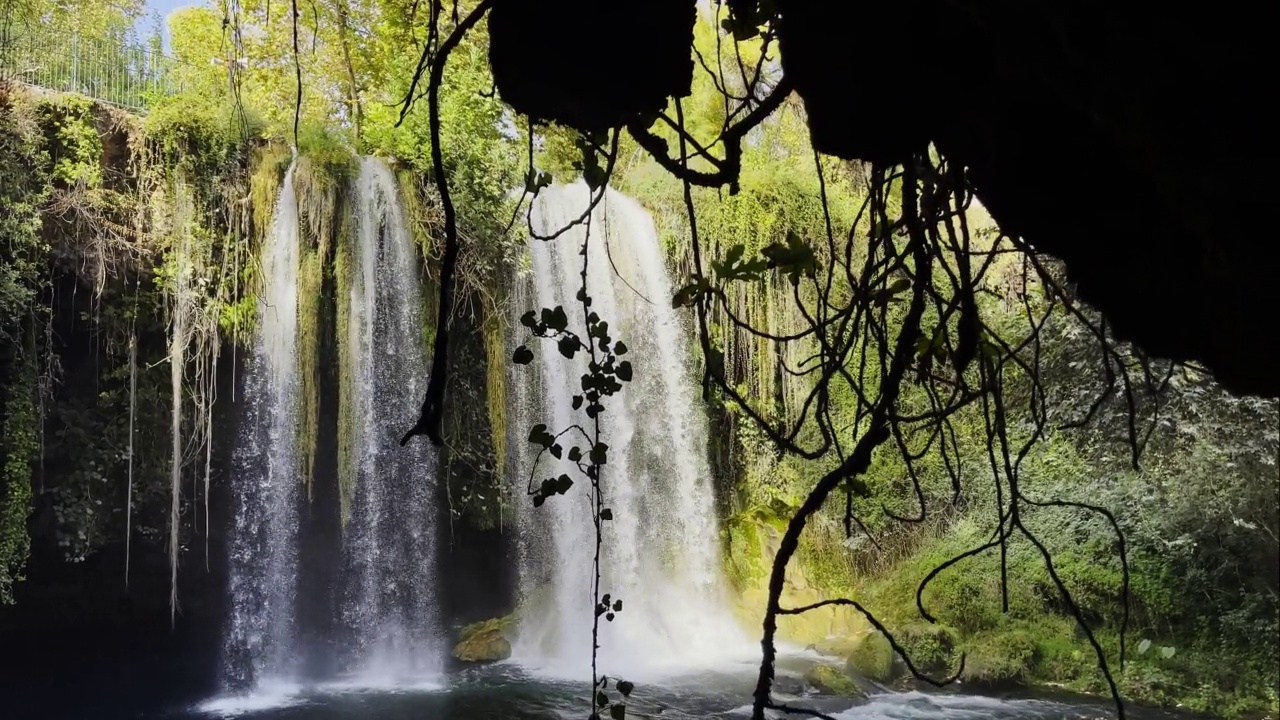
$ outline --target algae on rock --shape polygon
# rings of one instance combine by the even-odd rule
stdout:
[[[847,671],[881,683],[891,683],[901,678],[903,674],[902,664],[886,637],[877,631],[867,635],[854,649],[847,661]]]
[[[512,650],[510,634],[515,628],[515,613],[502,617],[479,622],[463,627],[459,632],[459,641],[453,649],[452,654],[455,659],[464,662],[473,663],[494,662],[504,660],[510,657]]]
[[[816,664],[805,673],[805,681],[821,694],[842,696],[852,698],[864,698],[866,695],[856,682],[838,669],[829,665],[821,664]]]

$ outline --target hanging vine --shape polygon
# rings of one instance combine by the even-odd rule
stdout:
[[[957,501],[964,492],[953,418],[968,407],[981,409],[998,510],[993,540],[943,564],[923,580],[916,595],[922,620],[937,623],[922,601],[929,581],[958,561],[993,548],[1003,551],[1015,533],[1036,547],[1061,598],[1092,645],[1121,717],[1125,714],[1108,657],[1055,568],[1051,554],[1023,520],[1023,508],[1034,505],[1068,506],[1100,515],[1116,529],[1119,540],[1127,625],[1128,572],[1123,541],[1114,517],[1102,507],[1068,501],[1029,499],[1018,480],[1022,462],[1047,428],[1046,395],[1040,383],[1040,331],[1050,313],[1063,306],[1094,333],[1109,359],[1115,354],[1107,333],[1080,312],[1052,273],[1017,239],[1002,235],[986,246],[974,241],[965,215],[973,197],[963,169],[921,147],[903,167],[873,167],[865,177],[867,198],[846,231],[833,225],[821,158],[815,155],[825,233],[815,239],[792,233],[750,255],[741,245],[717,248],[716,257],[703,257],[693,187],[739,189],[743,139],[783,105],[792,90],[772,51],[775,16],[717,3],[717,17],[732,36],[736,71],[700,63],[724,96],[723,122],[715,137],[695,139],[678,98],[672,113],[626,125],[628,136],[682,183],[693,268],[688,283],[675,294],[673,305],[695,310],[704,361],[703,386],[737,408],[783,453],[817,462],[834,455],[835,464],[814,484],[788,524],[770,574],[761,643],[763,655],[753,703],[753,717],[762,720],[769,709],[829,717],[775,701],[772,693],[778,618],[832,606],[849,606],[864,615],[919,678],[940,686],[952,681],[964,668],[964,656],[950,678],[932,678],[918,669],[889,628],[853,598],[835,598],[800,607],[783,606],[781,598],[788,568],[808,523],[837,490],[844,494],[846,534],[865,527],[855,508],[873,495],[861,478],[879,449],[894,447],[905,465],[917,507],[904,514],[883,505],[885,515],[898,523],[922,523],[929,513],[916,464],[927,450],[939,446]],[[437,442],[448,357],[447,321],[451,307],[458,238],[440,144],[438,97],[448,53],[489,8],[481,1],[437,47],[429,41],[402,109],[402,120],[416,98],[417,79],[425,77],[434,166],[445,211],[445,241],[435,362],[420,421],[404,438],[424,433]],[[713,342],[712,311],[732,327],[778,349],[799,344],[810,348],[796,368],[786,364],[791,352],[778,350],[786,376],[806,379],[799,397],[782,396],[784,412],[769,409],[726,379],[723,344]],[[1027,325],[1013,338],[1009,328],[992,326],[977,299],[996,261],[1010,252],[1030,258],[1023,278]],[[786,279],[800,328],[784,332],[756,327],[729,303],[729,286],[770,278]],[[535,336],[553,339],[566,359],[591,346],[569,331],[564,308],[544,308],[521,319]],[[619,138],[614,131],[609,152],[599,137],[583,136],[581,173],[593,190],[607,185]],[[565,433],[595,449],[601,441],[596,430],[577,426],[552,432],[541,424],[528,439],[558,458]],[[1028,431],[1010,429],[1006,387],[1029,387]],[[599,544],[603,493],[597,465],[575,445],[571,457],[591,479]],[[573,479],[566,474],[529,488],[536,505],[569,490]],[[832,396],[836,388],[854,398],[852,417],[835,417]],[[1035,307],[1027,290],[1032,276],[1042,286],[1046,307]],[[597,619],[611,608],[599,592],[599,555],[595,560]],[[530,164],[526,196],[546,182]],[[1107,363],[1109,393],[1118,375],[1131,399],[1128,373],[1114,373]],[[752,69],[740,49],[746,41],[759,53]],[[513,359],[519,365],[532,361],[532,352],[522,346]],[[1129,436],[1137,463],[1136,423],[1131,421]],[[437,7],[429,37],[441,38]],[[567,227],[590,223],[591,207]],[[609,698],[593,697],[592,712],[597,715]],[[593,683],[602,691],[593,648]],[[816,431],[817,444],[804,440],[806,427]],[[907,387],[916,387],[909,408],[903,397]],[[589,304],[584,272],[580,298]],[[598,153],[610,160],[606,168],[594,161]],[[588,315],[588,338],[598,331]],[[1117,659],[1124,664],[1124,639]]]

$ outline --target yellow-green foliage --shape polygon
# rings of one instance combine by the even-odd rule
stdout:
[[[68,186],[80,185],[90,187],[98,187],[102,181],[102,140],[96,123],[94,102],[90,98],[74,95],[64,95],[40,103],[43,125],[52,131],[48,150],[53,164],[53,179]]]
[[[292,159],[291,151],[282,144],[273,143],[255,151],[253,162],[253,171],[250,177],[250,203],[252,207],[252,221],[255,244],[260,245],[268,235],[274,219],[275,208],[283,178]]]
[[[13,584],[20,581],[30,548],[30,540],[27,530],[27,518],[32,509],[32,490],[31,483],[32,465],[39,452],[38,430],[40,426],[34,403],[37,384],[34,343],[27,343],[21,357],[17,359],[18,371],[8,384],[4,407],[3,466],[0,470],[0,605],[12,602]]]

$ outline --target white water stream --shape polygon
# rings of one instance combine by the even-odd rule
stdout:
[[[235,448],[232,484],[234,519],[230,534],[229,588],[231,607],[224,643],[221,681],[225,689],[261,691],[293,683],[299,670],[295,608],[298,573],[298,507],[300,483],[296,449],[298,432],[297,287],[299,268],[299,225],[292,164],[286,173],[278,197],[272,229],[262,253],[263,290],[259,300],[257,333],[243,388],[244,404]]]
[[[433,500],[438,454],[422,439],[401,448],[398,435],[416,419],[428,372],[424,346],[421,301],[421,254],[405,221],[394,176],[380,159],[363,157],[353,193],[356,227],[350,285],[347,348],[351,387],[342,397],[351,405],[340,414],[351,422],[348,428],[355,493],[343,540],[347,587],[342,602],[342,620],[351,634],[349,670],[375,684],[411,683],[440,672],[443,646],[437,624],[433,593],[436,582],[433,536],[436,509]]]
[[[632,199],[611,190],[591,217],[587,284],[593,310],[609,323],[611,335],[627,344],[635,378],[618,394],[604,400],[603,439],[611,449],[602,478],[606,500],[614,519],[605,524],[601,590],[624,602],[613,623],[601,622],[601,672],[636,677],[735,663],[759,650],[732,620],[721,574],[719,533],[707,449],[707,424],[689,368],[690,330],[670,306],[671,288],[652,218]],[[590,670],[594,532],[585,479],[578,475],[575,487],[537,509],[517,491],[523,539],[521,578],[524,607],[514,657],[545,674],[579,677]],[[539,360],[515,373],[516,384],[536,382],[537,392],[517,396],[511,420],[515,436],[542,421],[554,432],[578,423],[588,428],[589,418],[570,404],[587,365],[582,352],[571,362],[560,355],[552,342],[529,340]],[[583,310],[578,299],[585,226],[578,226],[552,241],[530,240],[533,274],[514,313],[563,306],[573,329],[583,332]],[[535,202],[533,222],[536,233],[548,236],[581,215],[589,203],[587,186],[580,183],[543,189]],[[546,455],[533,474],[534,482],[576,469]],[[514,480],[521,488],[528,479],[533,448],[520,437],[511,450],[526,454]],[[525,342],[525,329],[517,325],[518,342]]]

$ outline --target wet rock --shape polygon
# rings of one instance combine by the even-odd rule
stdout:
[[[509,658],[512,650],[510,640],[507,635],[514,625],[514,615],[485,621],[466,626],[459,632],[459,641],[453,650],[453,657],[461,662],[474,663],[495,662]]]
[[[895,652],[886,637],[877,631],[869,634],[857,645],[849,656],[846,667],[847,672],[871,679],[880,683],[889,684],[901,678],[906,672],[905,666]]]
[[[809,669],[805,675],[806,682],[821,694],[828,695],[836,695],[851,698],[864,698],[865,694],[854,680],[847,676],[837,668],[828,665],[818,664]]]
[[[859,644],[858,639],[854,637],[838,636],[833,637],[829,637],[810,646],[816,652],[820,654],[833,657],[846,658],[850,656],[855,650]]]

